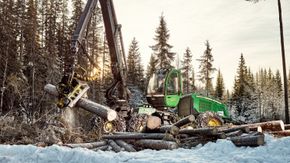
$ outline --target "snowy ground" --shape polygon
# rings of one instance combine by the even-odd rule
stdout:
[[[0,145],[0,163],[14,163],[23,162],[27,163],[32,162],[61,163],[66,163],[70,162],[77,163],[94,163],[98,162],[102,163],[121,162],[133,162],[131,163],[140,162],[144,163],[151,162],[180,162],[184,163],[188,162],[192,162],[196,163],[200,162],[205,163],[209,162],[213,163],[218,162],[230,162],[232,163],[237,162],[258,163],[262,162],[275,163],[290,163],[290,137],[277,139],[267,135],[266,138],[267,145],[254,148],[246,147],[235,147],[230,141],[224,140],[218,140],[217,143],[209,143],[203,146],[199,146],[191,149],[179,149],[170,151],[166,150],[157,151],[151,150],[145,150],[140,152],[134,153],[123,152],[117,153],[100,151],[96,152],[84,149],[76,148],[78,149],[70,149],[65,147],[53,146],[45,148],[40,148],[29,145],[11,145],[13,146],[5,145]]]

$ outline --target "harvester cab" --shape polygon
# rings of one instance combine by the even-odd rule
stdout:
[[[167,69],[160,69],[154,73],[151,77],[148,84],[147,93],[146,97],[149,104],[153,106],[155,108],[159,110],[163,110],[167,109],[174,108],[177,106],[182,95],[182,82],[180,70],[174,69],[169,70]]]

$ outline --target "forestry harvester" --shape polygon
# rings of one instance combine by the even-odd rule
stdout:
[[[64,57],[64,73],[60,83],[55,87],[51,85],[46,85],[45,90],[51,94],[58,96],[58,106],[61,108],[77,106],[96,114],[108,120],[104,127],[104,130],[111,131],[112,126],[120,124],[126,124],[134,115],[128,103],[130,95],[126,82],[127,74],[125,57],[122,38],[121,27],[117,22],[116,16],[112,0],[93,0],[88,0],[72,38],[70,54]],[[182,81],[180,71],[175,69],[167,70],[160,69],[153,74],[149,82],[147,94],[147,100],[152,107],[142,107],[138,108],[138,113],[148,113],[160,117],[163,123],[173,124],[176,119],[170,117],[182,116],[183,117],[192,114],[200,118],[203,113],[209,112],[214,113],[206,115],[205,125],[214,126],[218,126],[222,125],[223,121],[220,117],[225,118],[229,118],[229,114],[225,105],[219,102],[209,98],[200,96],[195,94],[183,95],[182,90]],[[84,71],[78,64],[78,56],[87,56],[84,41],[88,29],[88,25],[96,7],[98,1],[100,2],[101,9],[103,17],[104,24],[110,55],[112,72],[114,81],[111,87],[106,91],[107,107],[93,102],[83,98],[89,88],[87,81],[94,80],[97,76],[91,71]],[[126,130],[126,125],[122,125],[121,130]],[[89,58],[90,63],[94,68],[94,64]]]

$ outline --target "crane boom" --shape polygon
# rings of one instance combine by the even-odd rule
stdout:
[[[128,114],[129,109],[128,105],[129,91],[126,84],[127,73],[127,69],[124,50],[121,29],[121,25],[118,24],[112,0],[99,0],[101,7],[105,28],[106,36],[110,53],[111,65],[114,80],[112,85],[106,92],[106,96],[108,105],[114,109],[118,111],[126,112],[124,114]],[[71,47],[71,51],[70,55],[65,56],[64,61],[64,75],[61,81],[58,86],[59,94],[60,95],[59,100],[60,106],[74,106],[69,104],[75,104],[74,100],[75,101],[79,99],[88,89],[87,83],[80,82],[81,74],[75,73],[77,62],[77,55],[81,52],[85,53],[82,44],[88,26],[91,18],[96,7],[98,0],[88,0],[86,5],[82,13],[79,21],[77,25],[72,37]]]

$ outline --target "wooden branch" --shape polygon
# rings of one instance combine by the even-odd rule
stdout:
[[[100,141],[98,142],[87,143],[73,144],[65,144],[62,146],[66,146],[72,148],[79,148],[77,147],[91,149],[96,148],[107,145],[107,142],[105,141]]]
[[[162,139],[168,134],[160,133],[131,133],[129,132],[126,134],[110,135],[105,135],[101,137],[104,139]]]
[[[159,117],[153,116],[149,116],[146,123],[146,128],[150,129],[148,130],[153,130],[159,128],[161,125],[161,119]]]
[[[264,136],[263,134],[259,134],[255,135],[249,135],[247,136],[233,137],[229,139],[237,146],[256,146],[263,145],[265,143]]]
[[[144,140],[137,140],[135,144],[140,147],[144,148],[157,149],[155,150],[168,149],[174,149],[178,148],[178,144],[174,142],[170,141],[158,140],[152,140],[150,139],[146,140],[142,139]]]
[[[113,140],[108,140],[108,144],[111,146],[113,151],[118,152],[122,151],[122,148]]]
[[[117,117],[117,112],[114,110],[113,110],[106,106],[101,105],[97,103],[91,101],[85,98],[80,98],[78,102],[76,104],[77,107],[80,107],[103,118],[108,120],[109,121],[115,120]],[[56,96],[58,96],[58,92],[55,86],[50,84],[47,84],[44,88],[45,91],[50,94]]]
[[[197,135],[201,135],[210,136],[217,135],[218,131],[216,128],[198,128],[194,129],[182,129],[178,132],[181,134]]]
[[[281,131],[285,130],[284,124],[282,120],[278,120],[276,121],[272,121],[257,123],[250,124],[240,125],[241,126],[248,126],[250,128],[258,128],[259,126],[261,127],[263,131]]]
[[[195,121],[195,119],[194,115],[188,115],[188,116],[181,119],[175,123],[173,125],[180,128],[181,127],[187,124],[191,123]]]
[[[129,144],[122,140],[116,140],[115,142],[121,147],[125,149],[126,151],[131,152],[136,152],[136,150],[132,147],[133,146]]]

